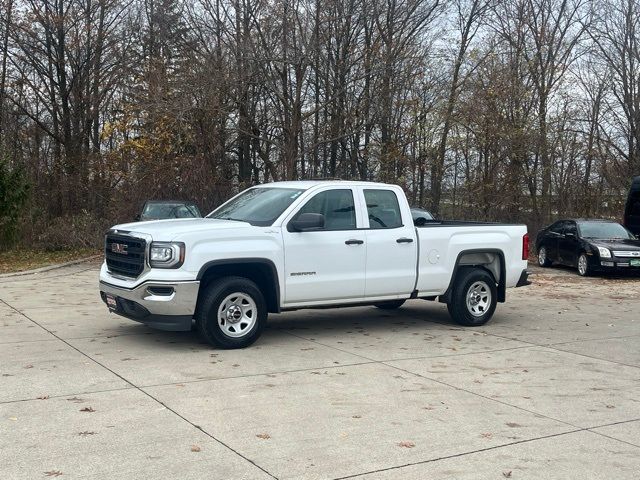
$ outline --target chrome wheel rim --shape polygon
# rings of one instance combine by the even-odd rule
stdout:
[[[483,281],[475,281],[470,287],[467,292],[466,299],[467,310],[474,316],[479,317],[487,313],[490,307],[492,298],[491,291],[488,284]]]
[[[587,259],[585,255],[581,255],[579,258],[578,263],[578,270],[581,275],[585,275],[587,271],[588,266],[587,261]]]
[[[542,266],[546,263],[546,249],[547,248],[543,247],[539,250],[538,257],[539,265]]]
[[[217,319],[219,327],[226,335],[236,338],[244,336],[251,331],[257,320],[258,311],[255,301],[247,294],[237,292],[229,295],[220,303],[217,314]]]

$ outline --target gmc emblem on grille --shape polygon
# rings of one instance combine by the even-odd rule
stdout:
[[[127,248],[127,244],[113,243],[111,245],[111,252],[124,255],[128,255]]]

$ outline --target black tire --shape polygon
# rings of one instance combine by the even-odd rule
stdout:
[[[375,304],[376,307],[383,310],[392,310],[400,308],[405,302],[405,301],[406,300],[402,299],[400,300],[396,300],[379,303]]]
[[[225,277],[217,280],[207,286],[200,299],[196,315],[196,326],[199,333],[204,340],[211,345],[227,349],[244,348],[254,343],[260,336],[266,324],[267,318],[267,306],[262,292],[254,282],[244,277]],[[225,299],[234,294],[241,294],[242,298],[249,299],[254,302],[256,312],[251,313],[251,321],[246,323],[247,332],[241,332],[242,323],[238,323],[236,336],[230,336],[218,322],[218,311]],[[227,324],[227,328],[233,328],[233,320]],[[246,312],[250,312],[254,309],[250,304]],[[242,304],[241,317],[244,313]]]
[[[579,276],[587,277],[592,274],[592,269],[589,263],[589,259],[586,253],[582,252],[578,257],[577,266]],[[584,261],[584,268],[581,264],[582,261]]]
[[[476,268],[464,268],[457,273],[450,301],[447,305],[450,315],[458,324],[466,326],[480,326],[485,324],[490,320],[494,313],[497,303],[497,288],[493,276],[484,269]],[[476,295],[484,296],[484,300],[475,298],[470,300],[470,304],[477,300],[477,305],[468,305],[467,298],[472,288],[476,288],[480,286],[480,290],[476,290]],[[488,304],[483,307],[481,304],[485,302]]]
[[[552,265],[552,261],[548,258],[548,253],[546,247],[547,246],[541,246],[538,252],[538,265],[541,267],[549,267]],[[542,256],[541,254],[542,251]]]

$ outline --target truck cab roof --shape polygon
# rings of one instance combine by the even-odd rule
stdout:
[[[388,187],[394,187],[394,185],[384,183],[363,181],[341,180],[301,180],[297,181],[282,181],[263,184],[259,185],[260,188],[292,188],[306,190],[314,187],[328,185],[362,186],[373,186],[390,188]]]

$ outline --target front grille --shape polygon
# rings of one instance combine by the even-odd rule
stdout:
[[[640,259],[640,251],[614,251],[612,252],[615,257],[624,258],[636,258]]]
[[[146,242],[144,239],[115,234],[107,234],[105,244],[105,256],[108,270],[112,273],[134,278],[139,276],[144,271],[145,260]]]

